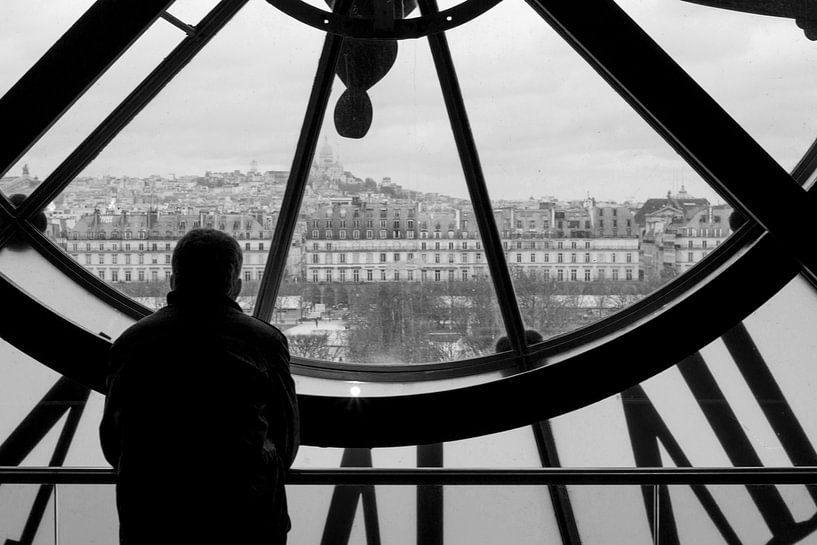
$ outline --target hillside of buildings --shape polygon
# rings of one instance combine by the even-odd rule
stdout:
[[[389,179],[359,178],[344,169],[325,145],[314,162],[289,253],[273,321],[287,332],[297,355],[340,361],[409,363],[447,360],[490,353],[503,328],[479,224],[468,199],[412,191]],[[525,324],[547,337],[559,335],[617,311],[648,294],[702,260],[728,236],[731,208],[689,195],[683,190],[638,202],[563,201],[553,198],[492,202],[494,217]],[[248,170],[168,177],[79,177],[47,208],[47,236],[94,275],[150,307],[160,307],[169,288],[170,260],[175,241],[191,228],[216,228],[234,235],[244,250],[244,289],[239,302],[248,312],[255,305],[289,172]],[[6,195],[31,193],[40,181],[25,168],[21,176],[2,178],[0,188]]]

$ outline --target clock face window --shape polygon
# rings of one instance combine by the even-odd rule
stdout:
[[[230,232],[244,249],[242,308],[284,330],[298,360],[333,369],[478,362],[545,342],[558,343],[649,301],[650,296],[707,261],[742,224],[734,204],[723,197],[549,27],[523,3],[502,2],[470,20],[429,36],[421,28],[434,28],[435,8],[408,2],[384,16],[364,2],[337,16],[392,22],[395,36],[371,40],[324,33],[266,3],[251,3],[219,22],[204,4],[179,3],[153,24],[36,143],[16,158],[0,184],[0,191],[29,218],[42,211],[50,263],[60,262],[119,312],[134,320],[164,305],[170,282],[172,252],[178,239],[194,227]],[[784,125],[807,108],[805,95],[772,92],[775,80],[800,82],[814,70],[802,66],[809,40],[785,22],[683,3],[667,13],[624,1],[621,7],[659,41],[785,168],[794,168],[816,128],[807,120]],[[733,63],[703,59],[672,23],[686,14],[698,21],[702,43],[730,43],[722,54]],[[28,280],[12,245],[6,245],[3,275],[34,293],[48,293]],[[195,27],[212,34],[201,51],[178,60]],[[55,24],[37,33],[14,35],[29,48],[60,32]],[[157,66],[177,71],[153,90],[148,73]],[[753,82],[768,86],[768,109],[748,90]],[[788,60],[782,64],[764,50],[763,39],[775,42]],[[122,327],[116,316],[97,329],[114,339]],[[36,20],[19,10],[18,25],[37,27]],[[310,6],[329,12],[345,8],[313,1]],[[714,67],[726,67],[732,78],[718,78]],[[730,29],[725,37],[706,32],[714,27]],[[775,100],[788,114],[773,117]],[[437,10],[457,9],[459,4],[444,3]],[[73,316],[73,305],[62,305],[65,316]]]

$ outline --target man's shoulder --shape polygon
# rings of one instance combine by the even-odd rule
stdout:
[[[281,344],[286,348],[288,348],[288,342],[286,336],[275,326],[267,322],[256,317],[241,313],[239,319],[241,323],[255,332],[255,334],[275,341]]]
[[[165,307],[154,312],[140,319],[135,323],[129,327],[115,340],[114,345],[120,345],[135,341],[144,336],[152,335],[158,329],[166,327],[169,322],[172,321],[172,313]]]

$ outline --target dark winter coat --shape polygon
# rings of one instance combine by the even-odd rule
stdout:
[[[121,543],[131,545],[166,543],[250,543],[283,544],[290,526],[284,487],[285,475],[294,458],[298,444],[298,410],[286,339],[275,327],[244,314],[230,298],[203,300],[170,292],[167,306],[126,330],[111,348],[107,398],[100,433],[103,453],[117,471],[117,498]]]

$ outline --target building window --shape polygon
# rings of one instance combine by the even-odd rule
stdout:
[[[327,282],[332,282],[332,271],[331,269],[327,269],[325,272],[325,277]]]
[[[353,230],[353,239],[359,239],[360,235],[360,231],[358,230]]]
[[[535,253],[531,253],[530,256],[530,261],[531,263],[535,263],[536,261],[536,255]]]
[[[576,263],[577,261],[577,254],[573,253],[571,253],[571,263]]]
[[[359,282],[359,271],[358,269],[354,269],[353,272],[353,281],[355,282]]]
[[[346,280],[346,269],[340,269],[339,274],[339,278],[340,282],[345,282]]]
[[[373,279],[373,270],[369,269],[367,271],[367,279],[368,281],[372,281]]]
[[[400,274],[399,270],[395,270],[393,274],[393,280],[398,281],[400,280]]]
[[[312,281],[314,282],[318,282],[318,271],[317,269],[313,269],[312,274]]]
[[[625,273],[626,277],[626,280],[630,281],[634,279],[633,278],[632,269],[626,269]]]
[[[549,281],[550,279],[550,270],[548,269],[544,269],[543,272],[543,280],[545,281]]]
[[[558,269],[557,272],[557,279],[559,282],[564,281],[564,273],[563,269]]]
[[[694,256],[693,252],[688,252],[688,257],[687,261],[691,263],[692,262],[694,261]]]
[[[313,230],[312,233],[312,238],[314,239],[318,239],[319,237],[319,231],[317,230]]]
[[[152,271],[151,272],[151,281],[155,282],[158,281],[158,271],[154,270]]]
[[[628,263],[632,263],[632,253],[627,253],[626,256],[626,262]]]
[[[326,230],[325,233],[325,238],[328,239],[332,239],[332,231],[330,230]]]
[[[453,270],[449,270],[448,273],[448,280],[449,282],[453,282],[455,279],[455,271]]]
[[[475,262],[477,263],[481,263],[481,253],[476,253],[475,256]]]
[[[395,262],[399,262],[400,260],[400,254],[398,253],[394,253],[393,256],[393,261]]]
[[[165,264],[171,264],[171,256],[170,254],[166,254],[165,257]]]
[[[564,262],[563,258],[563,254],[562,253],[558,253],[557,256],[557,263],[562,263]]]
[[[572,281],[576,281],[577,279],[577,270],[575,269],[571,269],[570,272],[570,280]]]
[[[369,239],[373,239],[373,231],[371,230],[367,230],[366,233],[366,238]]]
[[[312,254],[312,263],[314,264],[318,264],[319,262],[319,254]]]
[[[462,281],[467,281],[468,279],[468,273],[467,269],[463,269],[461,272],[461,277]]]
[[[385,269],[383,269],[379,272],[381,273],[380,276],[381,281],[385,281],[386,279],[386,274],[387,274]]]
[[[145,280],[145,274],[144,270],[139,270],[138,273],[138,281],[140,282],[144,282]]]
[[[410,281],[414,281],[414,272],[413,270],[409,270],[408,272],[407,270],[407,280]]]
[[[117,264],[118,259],[118,255],[116,254],[112,254],[111,257],[111,263],[113,264]]]
[[[440,254],[434,254],[434,263],[440,263]]]
[[[544,257],[544,262],[547,263],[550,261],[549,254],[550,253],[544,253],[543,259]]]
[[[245,251],[250,251],[251,249],[251,244],[248,242],[246,242],[245,245]]]
[[[584,269],[584,280],[586,281],[590,281],[591,279],[591,273],[590,269]]]
[[[339,233],[339,238],[342,239],[346,239],[346,234],[347,234],[346,230],[340,230]]]
[[[339,253],[339,262],[342,263],[346,263],[347,261],[346,257],[347,257],[345,253],[341,253],[340,255]]]
[[[386,253],[380,253],[380,263],[385,263],[386,261]]]
[[[125,280],[126,282],[130,282],[132,279],[132,275],[131,271],[127,270],[126,272],[125,270]]]
[[[618,269],[613,269],[612,272],[612,280],[614,281],[618,281],[619,279],[619,273]]]
[[[101,280],[105,280],[106,279],[105,270],[99,270],[98,273],[98,275]]]
[[[612,263],[616,263],[616,255],[617,254],[613,253],[611,255],[611,261]]]
[[[468,254],[466,253],[462,253],[461,256],[461,262],[464,263],[468,263]]]
[[[435,275],[435,281],[440,281],[441,279],[441,272],[440,270],[436,270],[434,271]]]
[[[453,264],[455,261],[455,257],[453,253],[449,253],[448,256],[448,262],[449,264]]]
[[[379,232],[380,239],[386,239],[387,237],[387,231],[385,230],[380,230],[380,234]]]
[[[517,253],[516,256],[516,261],[517,263],[521,263],[522,261],[522,255],[521,253]]]

